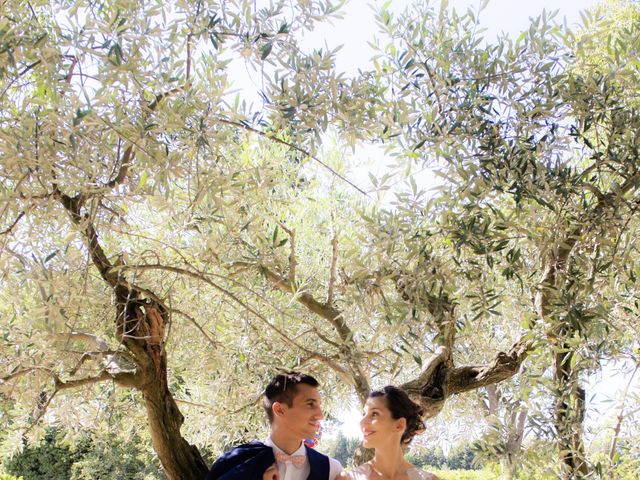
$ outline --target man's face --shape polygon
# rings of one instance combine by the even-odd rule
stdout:
[[[296,390],[296,394],[293,399],[291,406],[277,402],[274,405],[274,421],[278,422],[278,426],[283,428],[297,438],[301,439],[313,437],[318,428],[323,417],[319,392],[316,388],[306,384],[298,384]]]

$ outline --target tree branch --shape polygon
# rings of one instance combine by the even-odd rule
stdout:
[[[135,157],[135,152],[133,149],[133,143],[126,148],[126,149],[120,162],[120,168],[116,176],[104,186],[111,189],[112,189],[124,182],[128,173],[129,166],[131,165]]]
[[[15,371],[0,378],[0,385],[1,385],[21,376],[29,374],[36,371],[44,371],[50,375],[51,370],[46,367],[29,367],[27,368],[19,369]]]
[[[295,251],[295,231],[286,227],[283,223],[278,222],[281,228],[289,235],[290,240],[290,252],[288,260],[289,265],[288,276],[289,281],[291,285],[296,285],[296,273],[297,263]]]
[[[507,353],[499,352],[495,357],[491,363],[483,366],[468,366],[451,369],[447,385],[449,394],[457,394],[476,389],[488,385],[500,382],[512,377],[517,374],[522,364],[529,354],[533,347],[533,342],[528,336],[524,336],[514,343]]]
[[[259,269],[271,283],[274,287],[285,293],[293,294],[296,301],[303,305],[309,310],[327,321],[334,327],[343,343],[341,350],[342,355],[347,359],[348,363],[352,369],[352,378],[360,400],[364,403],[370,390],[369,380],[357,357],[360,355],[353,339],[353,333],[344,320],[342,312],[330,305],[321,303],[306,291],[299,291],[295,290],[295,286],[286,281],[283,277],[263,266],[259,265]]]
[[[606,194],[599,194],[599,199],[593,210],[589,216],[581,221],[569,231],[565,238],[559,242],[557,251],[553,253],[547,264],[535,296],[534,304],[539,318],[544,321],[547,316],[550,312],[548,307],[551,295],[557,288],[557,277],[559,272],[564,271],[571,252],[576,245],[583,234],[592,226],[594,218],[599,220],[603,211],[610,207],[615,198],[624,196],[640,184],[640,172],[637,172],[626,180],[622,185]]]
[[[98,375],[84,378],[62,381],[57,373],[50,368],[35,366],[20,369],[12,373],[0,378],[0,385],[25,375],[36,372],[44,372],[53,380],[54,386],[54,394],[58,391],[65,390],[103,381],[108,380],[112,380],[124,386],[133,386],[137,385],[137,379],[136,375],[130,372],[118,373],[112,373],[106,370],[101,371]]]
[[[297,291],[294,285],[292,285],[283,277],[279,275],[262,265],[259,265],[259,269],[271,283],[273,287],[285,293],[291,294],[295,295],[295,299],[309,310],[330,322],[336,330],[343,342],[351,342],[353,334],[342,318],[342,312],[334,307],[323,304],[306,291]]]
[[[332,253],[330,269],[330,274],[328,287],[327,294],[327,298],[325,304],[329,306],[333,304],[334,291],[336,279],[336,272],[338,252],[338,242],[337,237],[334,233],[332,240]]]
[[[123,265],[112,268],[115,270],[154,270],[167,271],[197,279],[204,282],[231,299],[264,323],[267,327],[275,332],[286,342],[300,350],[326,364],[339,373],[345,373],[344,368],[336,363],[332,358],[306,348],[289,338],[284,332],[270,322],[261,314],[230,291],[214,282],[201,273],[177,267],[158,265]]]
[[[410,394],[420,394],[431,379],[438,367],[447,362],[451,354],[450,350],[444,346],[438,347],[438,348],[427,362],[423,369],[417,378],[402,385],[402,388]]]
[[[216,119],[221,123],[227,124],[261,136],[275,142],[286,146],[291,149],[299,152],[318,163],[334,175],[358,191],[358,192],[367,197],[369,196],[366,192],[352,182],[315,156],[303,149],[279,138],[274,135],[263,132],[243,123],[230,120],[220,117]]]
[[[82,215],[81,210],[84,199],[80,194],[74,197],[70,197],[59,190],[57,184],[54,184],[54,197],[57,198],[69,214],[73,223],[82,229],[91,259],[103,278],[110,286],[114,288],[118,286],[118,276],[113,274],[111,271],[112,266],[99,242],[97,233],[92,223],[87,215]]]
[[[81,387],[83,386],[101,382],[108,380],[113,380],[119,383],[116,374],[116,376],[105,370],[95,376],[87,377],[83,378],[64,381],[59,380],[55,382],[55,392]]]
[[[67,74],[63,79],[67,84],[70,84],[72,79],[74,70],[78,62],[78,58],[75,56],[73,56],[71,65]]]
[[[0,235],[5,235],[9,234],[22,218],[24,217],[25,213],[24,211],[21,211],[13,222],[8,228],[1,232],[0,231]]]
[[[107,342],[100,337],[95,335],[82,332],[73,331],[71,332],[48,334],[46,338],[52,341],[63,341],[68,342],[74,340],[88,342],[94,345],[100,351],[108,351],[108,346]]]
[[[208,335],[195,319],[195,318],[185,312],[171,307],[170,311],[183,316],[196,327],[209,343],[214,349],[218,348],[218,344]]]
[[[418,378],[404,384],[402,388],[419,402],[425,410],[425,418],[430,418],[439,414],[442,409],[447,398],[452,395],[461,393],[503,381],[515,375],[533,347],[533,343],[528,336],[524,336],[514,343],[507,353],[499,352],[490,364],[482,366],[467,366],[455,368],[447,366],[451,352],[445,347],[440,347],[430,359],[423,369]]]

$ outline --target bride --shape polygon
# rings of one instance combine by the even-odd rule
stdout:
[[[404,455],[406,449],[414,436],[425,429],[421,417],[423,410],[419,405],[412,401],[404,391],[394,386],[387,386],[370,394],[365,405],[363,417],[359,423],[364,437],[363,446],[367,448],[375,448],[375,453],[373,459],[349,472],[343,472],[335,480],[440,480],[436,476],[417,468],[405,460]]]

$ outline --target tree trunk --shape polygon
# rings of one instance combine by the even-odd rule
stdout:
[[[579,386],[577,377],[573,371],[571,364],[574,353],[568,350],[568,346],[563,344],[558,353],[554,357],[554,372],[558,394],[555,410],[555,420],[558,439],[559,452],[562,471],[561,476],[563,480],[577,480],[587,475],[589,470],[585,458],[582,431],[585,412],[585,390]]]
[[[512,480],[516,478],[517,470],[517,464],[508,452],[504,456],[501,461],[502,473],[502,478],[505,480]]]
[[[190,444],[181,436],[180,429],[183,423],[184,419],[166,385],[166,375],[163,379],[157,379],[146,388],[143,393],[153,447],[159,457],[168,479],[172,480],[201,479],[206,475],[208,468],[196,447]]]
[[[200,480],[206,475],[208,468],[196,447],[189,444],[182,436],[180,432],[184,419],[168,387],[167,366],[167,358],[164,346],[164,338],[166,319],[166,314],[162,305],[153,301],[140,299],[135,291],[126,291],[126,298],[121,289],[116,289],[116,295],[120,298],[118,318],[116,322],[118,339],[126,346],[136,359],[138,381],[136,386],[143,394],[153,446],[169,480]]]

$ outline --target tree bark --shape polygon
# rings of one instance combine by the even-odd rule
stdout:
[[[206,475],[208,468],[198,450],[195,446],[189,444],[182,436],[180,431],[184,418],[166,385],[166,372],[161,377],[150,378],[142,391],[146,409],[153,447],[159,457],[168,479],[172,480],[193,479],[201,479]]]
[[[162,305],[147,299],[141,300],[137,292],[116,289],[119,302],[116,326],[118,339],[132,352],[137,363],[139,381],[136,387],[142,392],[153,446],[169,480],[200,479],[206,475],[208,468],[196,447],[189,444],[182,436],[180,431],[184,419],[168,387],[167,358],[164,343],[166,312]]]
[[[555,422],[559,452],[562,470],[562,480],[574,480],[582,478],[588,474],[589,470],[585,457],[584,446],[582,438],[582,432],[585,413],[585,390],[579,384],[572,367],[571,363],[574,353],[568,350],[568,346],[563,344],[564,348],[554,355],[554,375],[558,392],[555,409]]]

